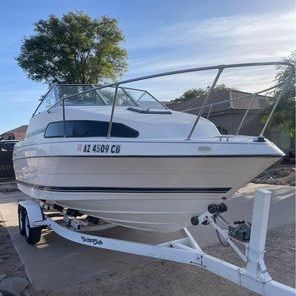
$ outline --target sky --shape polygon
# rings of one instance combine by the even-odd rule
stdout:
[[[60,16],[70,11],[78,10],[86,13],[93,17],[109,16],[117,19],[119,27],[125,36],[125,40],[121,45],[128,51],[128,70],[120,80],[134,77],[186,68],[220,64],[281,60],[295,49],[295,2],[288,0],[225,0],[186,0],[182,1],[170,0],[157,1],[153,0],[46,0],[1,0],[0,7],[0,134],[10,129],[28,123],[41,95],[47,90],[48,86],[41,82],[34,82],[27,78],[26,74],[16,63],[15,58],[18,56],[23,38],[33,34],[33,24],[40,19],[45,19],[52,14]],[[139,83],[133,86],[147,88],[160,100],[169,100],[181,95],[185,90],[195,87],[204,87],[210,84],[215,71],[152,80]],[[221,83],[248,91],[261,89],[270,85],[274,76],[274,68],[257,68],[253,70],[227,71],[222,76]]]

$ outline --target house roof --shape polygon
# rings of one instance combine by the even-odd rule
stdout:
[[[231,110],[238,109],[244,110],[248,108],[252,100],[252,93],[250,93],[233,89],[215,89],[211,94],[205,107],[204,112],[207,113],[211,107],[211,112]],[[192,113],[197,113],[199,110],[206,96],[207,95],[202,95],[201,97],[181,100],[176,100],[165,103],[171,109],[177,111],[182,111]],[[253,101],[252,105],[250,109],[255,110],[259,110],[263,109],[267,106],[266,97],[261,95],[256,95]]]
[[[7,131],[0,135],[1,137],[5,137],[5,135],[14,135],[15,139],[20,140],[24,138],[28,127],[28,125],[24,125],[20,126],[14,129]]]

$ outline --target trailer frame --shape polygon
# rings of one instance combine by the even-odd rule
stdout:
[[[207,211],[198,216],[199,224],[208,224],[215,229],[218,233],[234,250],[246,264],[243,268],[230,263],[210,255],[204,252],[187,228],[183,229],[184,237],[182,238],[155,245],[111,238],[83,233],[81,231],[85,225],[79,219],[66,217],[68,220],[67,227],[63,226],[44,212],[38,203],[32,200],[28,200],[19,202],[19,213],[26,213],[27,217],[27,225],[20,225],[20,231],[23,226],[28,230],[40,230],[44,228],[50,229],[60,236],[73,242],[92,247],[111,250],[187,264],[202,268],[221,277],[248,289],[261,295],[268,296],[296,296],[296,290],[293,288],[273,280],[268,271],[265,264],[264,257],[269,212],[270,206],[271,192],[263,189],[257,189],[255,193],[254,199],[251,234],[249,242],[242,242],[246,252],[242,252],[237,243],[229,234],[226,230],[217,223],[218,214]],[[110,227],[102,225],[101,229],[105,229]],[[100,226],[96,228],[100,230]]]

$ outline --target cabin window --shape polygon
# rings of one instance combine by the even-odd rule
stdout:
[[[46,138],[60,137],[64,137],[64,127],[65,129],[65,133],[66,137],[107,137],[109,122],[105,121],[72,121],[65,121],[65,127],[63,121],[49,123],[46,129],[44,136]],[[121,123],[112,122],[111,137],[135,138],[139,136],[139,132]]]
[[[228,134],[228,130],[223,127],[225,126],[217,126],[217,128],[221,134]]]

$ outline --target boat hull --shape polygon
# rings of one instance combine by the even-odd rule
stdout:
[[[208,204],[219,203],[228,198],[238,189],[243,186],[263,170],[273,164],[279,157],[258,156],[192,157],[81,157],[39,157],[22,158],[14,160],[14,164],[19,188],[27,194],[35,198],[49,200],[59,204],[105,220],[112,223],[132,228],[163,232],[176,231],[190,225],[191,217],[198,215],[207,209]]]

